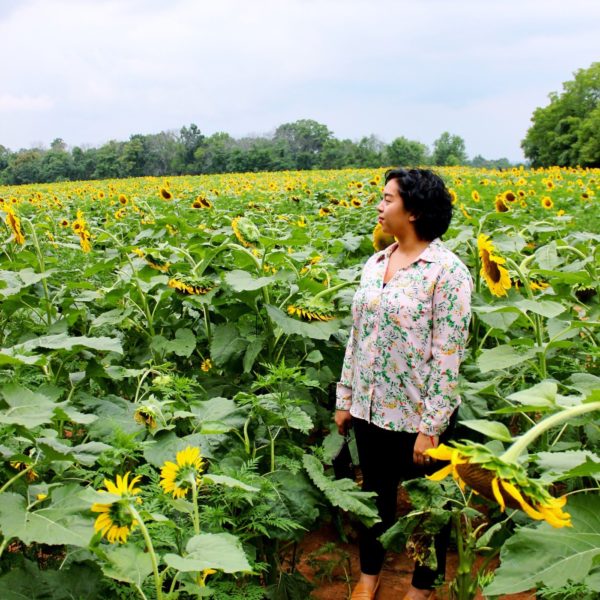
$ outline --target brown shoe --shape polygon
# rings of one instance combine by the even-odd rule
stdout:
[[[372,590],[368,589],[365,585],[359,583],[354,589],[351,596],[351,600],[375,600],[378,589],[380,583],[380,579],[378,579],[374,589]]]
[[[418,590],[417,588],[413,588],[416,593],[421,592],[421,595],[417,596],[412,592],[412,588],[403,598],[403,600],[414,600],[423,598],[427,600],[436,600],[437,596],[435,590]],[[428,595],[424,595],[423,592],[427,592],[429,591]]]

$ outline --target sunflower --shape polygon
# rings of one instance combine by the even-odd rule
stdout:
[[[351,201],[351,206],[355,208],[358,208],[362,206],[362,203],[360,199],[356,198],[352,198]]]
[[[208,209],[212,208],[212,203],[206,198],[202,196],[197,196],[193,203],[192,204],[192,208],[199,209],[205,208]]]
[[[334,318],[333,314],[335,310],[333,304],[317,297],[312,297],[308,295],[301,295],[295,303],[288,306],[287,311],[290,316],[295,316],[307,321],[328,321]]]
[[[13,233],[13,242],[23,245],[25,242],[25,238],[23,234],[22,235],[20,220],[19,218],[10,206],[5,209],[7,215],[5,220],[7,225],[9,226]]]
[[[372,234],[373,240],[373,246],[376,251],[382,251],[390,245],[395,242],[395,238],[391,235],[384,232],[380,223],[378,222],[375,227]]]
[[[474,202],[479,202],[480,200],[480,196],[477,190],[473,190],[471,193],[471,196]]]
[[[464,204],[464,203],[461,202],[459,205],[461,211],[466,219],[471,219],[472,217],[468,212]]]
[[[259,241],[260,233],[257,227],[251,220],[246,217],[236,217],[231,222],[231,226],[236,237],[241,244],[246,247],[252,247],[255,243]]]
[[[201,475],[203,468],[203,463],[200,451],[197,447],[188,447],[178,452],[176,456],[176,464],[167,460],[162,467],[160,485],[166,493],[172,493],[174,498],[184,498],[194,485],[198,486],[201,482]]]
[[[555,498],[537,481],[531,480],[521,464],[503,461],[501,457],[494,456],[488,447],[478,444],[463,446],[457,444],[454,448],[441,444],[437,447],[427,450],[426,454],[437,460],[450,461],[450,463],[426,478],[437,482],[451,474],[463,491],[467,484],[473,491],[489,500],[496,501],[503,512],[509,507],[523,510],[527,515],[536,520],[544,520],[556,528],[571,526],[570,515],[562,510],[566,503],[566,497]]]
[[[146,405],[145,406],[141,406],[135,411],[134,416],[134,420],[141,425],[147,426],[148,428],[153,429],[157,427],[156,418],[157,414],[154,408],[150,406]]]
[[[178,274],[169,280],[167,285],[172,288],[185,295],[203,295],[208,293],[215,287],[215,283],[212,278],[206,276],[202,277],[197,277],[182,275]]]
[[[72,224],[72,228],[75,233],[79,236],[80,240],[80,244],[83,251],[87,253],[91,250],[91,246],[90,242],[91,236],[90,232],[86,229],[87,225],[82,211],[78,209],[76,220]]]
[[[165,200],[171,200],[173,197],[172,193],[165,187],[161,187],[159,191],[159,195]]]
[[[503,196],[501,195],[500,195],[496,197],[495,202],[495,208],[496,212],[507,212],[510,210]]]
[[[505,202],[506,203],[510,204],[516,201],[517,200],[517,196],[510,190],[503,192],[502,196]]]
[[[105,490],[99,490],[100,493],[108,493],[119,496],[119,499],[105,504],[99,503],[94,503],[91,508],[92,512],[100,513],[95,522],[94,529],[111,543],[125,543],[133,530],[138,524],[127,508],[132,502],[141,503],[141,498],[137,497],[141,490],[135,487],[141,477],[137,475],[128,483],[129,472],[122,477],[118,474],[114,483],[108,479],[104,481]]]
[[[120,194],[118,200],[118,201],[122,206],[126,206],[128,203],[128,199],[125,194]]]
[[[59,222],[59,226],[63,228],[69,227],[70,224],[68,220],[63,218]]]
[[[213,365],[212,361],[208,358],[207,358],[202,361],[200,368],[203,372],[209,372],[213,366]]]
[[[451,198],[451,203],[454,204],[457,202],[458,198],[456,191],[453,189],[449,189],[449,191]]]
[[[485,234],[479,234],[477,244],[481,261],[481,275],[485,280],[492,294],[499,297],[506,295],[507,291],[511,286],[511,282],[509,274],[506,268],[500,265],[505,264],[505,259],[494,254],[496,248]]]
[[[326,206],[322,207],[321,207],[319,211],[319,216],[321,217],[325,217],[330,215],[334,213],[333,212],[332,209]]]
[[[152,254],[150,253],[145,253],[144,258],[148,265],[153,269],[163,273],[168,271],[170,264],[163,256],[157,253]]]
[[[554,204],[552,200],[549,196],[544,196],[541,200],[541,205],[544,209],[549,210],[553,208]]]

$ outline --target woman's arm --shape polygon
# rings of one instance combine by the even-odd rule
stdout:
[[[464,355],[468,334],[471,311],[471,294],[473,285],[470,274],[465,266],[457,260],[455,264],[445,270],[435,285],[432,301],[432,355],[428,389],[425,398],[425,407],[418,430],[426,436],[438,436],[447,426],[451,415],[458,403],[456,392],[460,363]]]

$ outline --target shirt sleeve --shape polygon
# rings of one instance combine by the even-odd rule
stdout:
[[[424,400],[425,406],[418,431],[427,435],[438,435],[444,431],[452,414],[459,402],[456,392],[460,364],[465,352],[471,313],[471,295],[473,284],[468,270],[461,263],[445,270],[435,286],[432,302],[432,354],[428,390]]]
[[[356,327],[353,325],[350,332],[350,336],[346,348],[340,379],[336,387],[336,410],[350,410],[352,402],[352,389],[353,361],[354,353],[357,343],[357,334]]]

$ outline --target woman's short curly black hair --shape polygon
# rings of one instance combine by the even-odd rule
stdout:
[[[442,179],[432,171],[425,169],[389,169],[385,175],[385,184],[393,179],[397,181],[405,209],[417,218],[414,222],[416,233],[420,239],[430,241],[443,235],[449,227],[453,213],[452,198]]]

